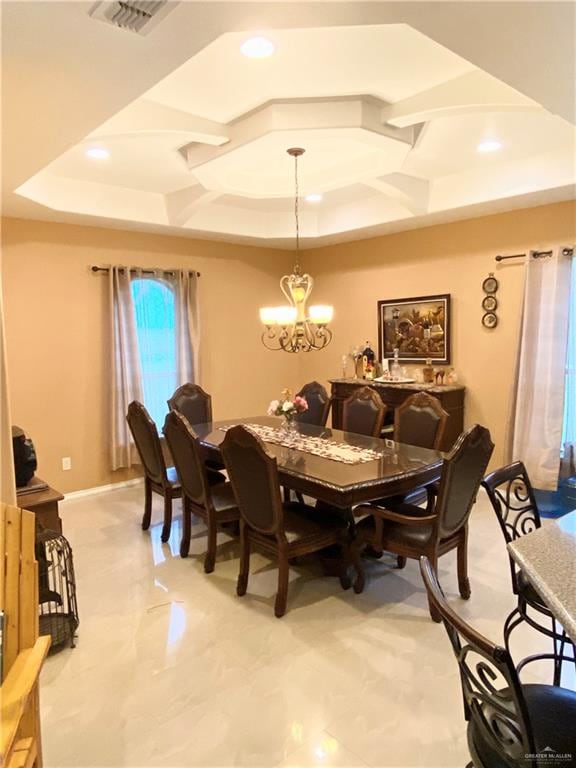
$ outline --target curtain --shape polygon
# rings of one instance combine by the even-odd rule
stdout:
[[[513,427],[512,455],[514,459],[521,459],[526,466],[533,485],[541,490],[556,490],[559,476],[561,442],[563,425],[566,359],[567,355],[571,259],[558,249],[551,258],[534,258],[532,253],[527,257],[523,313]]]
[[[569,310],[568,344],[566,362],[565,388],[564,421],[562,439],[563,458],[562,460],[561,475],[568,477],[576,474],[576,257],[572,257],[571,282]]]
[[[16,492],[11,429],[11,422],[9,408],[8,383],[4,327],[3,300],[1,280],[1,267],[0,270],[0,502],[16,505]]]
[[[111,266],[109,270],[109,304],[110,310],[112,347],[111,364],[112,371],[111,424],[111,464],[113,470],[131,466],[139,460],[126,419],[128,405],[134,400],[142,401],[142,381],[138,345],[135,314],[131,288],[132,274],[129,267]]]
[[[200,324],[198,300],[198,278],[195,272],[191,273],[187,271],[180,270],[174,273],[175,306],[176,322],[175,321],[176,343],[177,376],[179,385],[189,382],[198,384],[200,380],[199,359],[200,339]]]

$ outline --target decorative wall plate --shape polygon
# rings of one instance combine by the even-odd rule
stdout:
[[[496,327],[498,323],[497,315],[493,312],[486,312],[482,318],[482,324],[487,328],[491,329]]]
[[[492,312],[498,307],[498,302],[494,295],[487,295],[482,302],[482,307],[488,312]]]
[[[493,294],[497,292],[498,288],[498,282],[491,272],[488,277],[483,281],[482,287],[483,291],[487,294]]]

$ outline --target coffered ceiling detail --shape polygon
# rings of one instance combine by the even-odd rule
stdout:
[[[319,202],[302,203],[301,230],[309,244],[365,232],[375,227],[565,187],[574,183],[574,126],[405,23],[364,26],[268,30],[265,35],[275,44],[275,54],[263,60],[244,58],[239,49],[250,33],[224,33],[18,187],[17,194],[53,210],[161,227],[177,231],[290,246],[293,233],[293,162],[285,149],[297,145],[307,149],[299,164],[301,197],[314,193],[323,197]],[[87,150],[103,149],[103,158],[87,157]],[[487,142],[499,145],[493,152],[478,151]]]

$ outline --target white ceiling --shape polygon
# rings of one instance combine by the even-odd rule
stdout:
[[[300,28],[290,28],[290,4],[180,4],[145,38],[112,28],[88,17],[89,3],[7,3],[3,3],[4,157],[4,210],[5,214],[101,224],[291,247],[293,234],[293,161],[284,150],[293,145],[307,148],[300,162],[300,193],[323,192],[322,203],[302,203],[301,229],[307,245],[331,242],[573,196],[575,176],[575,131],[569,120],[569,98],[562,106],[563,117],[550,113],[562,100],[564,78],[570,79],[570,57],[558,62],[556,38],[550,60],[562,69],[548,74],[555,85],[543,96],[541,67],[526,88],[526,72],[518,73],[518,53],[509,59],[507,84],[502,76],[506,60],[487,48],[498,44],[499,26],[480,48],[477,41],[486,33],[477,5],[493,16],[493,4],[468,3],[469,15],[446,14],[445,3],[368,4],[361,17],[387,16],[390,23],[359,23],[353,17],[359,3],[323,4],[322,22],[308,3],[298,3]],[[251,60],[239,53],[242,41],[265,28],[277,51],[269,59]],[[519,19],[535,34],[534,16],[543,22],[541,5],[506,10],[520,34]],[[559,33],[569,19],[561,3],[540,36],[540,58],[548,31]],[[490,155],[476,152],[478,142],[496,138],[503,147]],[[111,157],[103,162],[86,158],[85,149],[105,146]],[[79,42],[85,44],[85,55],[71,67],[71,58]],[[51,95],[38,88],[47,77],[53,88]],[[399,18],[398,5],[404,5],[409,24]],[[468,60],[462,56],[463,39],[468,40]],[[187,18],[190,41],[181,40]],[[36,108],[25,100],[35,92]],[[85,58],[98,68],[88,73]],[[248,31],[223,31],[227,25]],[[55,112],[54,100],[66,113]]]

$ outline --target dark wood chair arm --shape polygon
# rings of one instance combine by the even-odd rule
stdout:
[[[361,513],[371,514],[375,517],[409,526],[423,526],[435,522],[436,515],[415,516],[403,515],[375,505],[360,505],[354,509],[356,514],[363,514]]]

